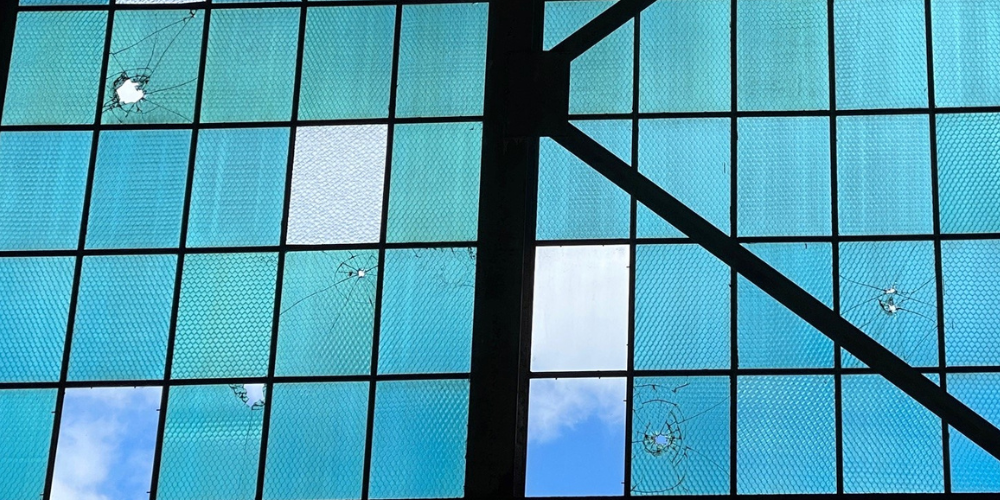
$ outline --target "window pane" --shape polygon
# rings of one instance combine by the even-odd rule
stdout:
[[[956,233],[993,232],[1000,231],[1000,145],[995,139],[1000,132],[1000,114],[945,114],[938,117],[937,130],[941,224],[942,232]]]
[[[17,389],[0,391],[0,446],[4,451],[4,459],[0,461],[0,497],[13,499],[33,499],[41,497],[44,489],[52,434],[53,417],[57,391],[53,389]]]
[[[995,35],[1000,26],[1000,12],[993,3],[974,0],[938,0],[931,2],[933,29],[935,93],[937,106],[988,106],[1000,104],[1000,38]]]

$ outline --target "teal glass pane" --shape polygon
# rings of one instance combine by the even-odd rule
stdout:
[[[777,235],[828,235],[831,231],[830,154],[829,119],[822,117],[782,118],[752,118],[740,119],[738,125],[739,142],[738,155],[738,226],[740,235],[750,236]]]
[[[371,118],[387,117],[392,63],[395,11],[392,5],[321,8],[308,9],[302,66],[303,82],[300,89],[299,119],[309,120],[320,119]]]
[[[268,2],[277,1],[280,2],[288,2],[299,1],[297,0],[212,0],[213,3],[245,3]],[[118,0],[119,2],[122,0]]]
[[[378,250],[291,252],[286,254],[282,290],[276,365],[277,375],[357,375],[370,373],[375,304],[378,275]]]
[[[280,243],[285,183],[288,161],[289,128],[248,128],[244,129],[206,129],[199,132],[186,245],[193,247],[276,245]]]
[[[1000,144],[996,139],[1000,131],[1000,114],[945,114],[938,117],[937,124],[938,169],[940,197],[940,215],[941,231],[947,233],[1000,232]]]
[[[856,109],[926,107],[928,94],[924,4],[921,0],[908,0],[888,2],[877,0],[834,2],[836,104],[839,109]]]
[[[178,247],[190,152],[191,132],[184,130],[127,131],[103,131],[99,143],[86,242],[88,248],[157,248]]]
[[[724,232],[730,233],[730,192],[731,188],[730,119],[698,119],[641,120],[639,126],[639,169],[642,174]],[[684,237],[682,233],[640,203],[637,208],[637,236],[642,237]]]
[[[630,21],[603,39],[571,63],[570,96],[570,113],[626,113],[632,111],[633,44],[634,40],[632,21]],[[546,50],[551,48],[609,7],[613,2],[597,1],[545,2],[545,25],[544,46]]]
[[[949,432],[951,475],[952,491],[957,493],[992,492],[1000,492],[1000,462],[953,428]],[[949,392],[973,410],[995,425],[1000,425],[1000,400],[997,396],[997,387],[1000,387],[1000,374],[992,373],[970,373],[968,374],[949,374],[947,379]]]
[[[263,498],[269,500],[307,500],[325,498],[361,498],[361,494],[366,433],[369,388],[367,382],[300,384],[275,384],[273,392]]]
[[[238,253],[234,254],[202,254],[188,255],[184,263],[172,373],[173,378],[244,377],[264,376],[267,371],[274,305],[277,253]]]
[[[844,487],[845,493],[940,493],[944,490],[941,420],[936,416],[879,375],[844,375],[843,380],[843,413]]]
[[[698,245],[667,245],[653,246],[641,245],[636,248],[635,303],[635,369],[677,369],[730,368],[730,268]]]
[[[675,377],[635,378],[632,401],[631,473],[632,495],[686,495],[690,494],[707,495],[728,494],[730,485],[730,386],[728,377]]]
[[[738,105],[740,110],[809,110],[829,108],[827,26],[827,2],[823,0],[739,0],[737,8],[737,75]]]
[[[300,8],[256,8],[252,9],[220,9],[212,12],[204,76],[201,116],[202,122],[251,121],[270,121],[289,120],[291,116],[291,104],[294,84]],[[303,84],[308,86],[308,75],[304,75]]]
[[[3,188],[3,194],[0,198],[0,248],[7,250],[31,250],[76,249],[78,244],[92,138],[92,132],[2,132],[0,136],[0,184]]]
[[[464,489],[469,387],[468,380],[431,380],[427,381],[394,381],[377,383],[369,492],[370,498],[402,498],[461,497]]]
[[[3,109],[2,125],[49,124],[93,124],[98,102],[98,92],[107,19],[107,11],[74,11],[70,12],[23,12],[18,14]]]
[[[34,500],[42,497],[45,484],[52,433],[53,416],[57,391],[53,389],[17,389],[0,391],[0,446],[4,451],[4,459],[0,461],[0,497],[15,500]]]
[[[928,117],[924,115],[858,116],[837,117],[837,169],[839,230],[842,235],[928,234],[932,232],[931,174]]]
[[[163,500],[215,499],[220,500],[241,500],[254,498],[256,489],[263,413],[262,407],[249,407],[238,395],[240,386],[212,385],[208,386],[174,386],[170,390],[164,434],[157,499]]]
[[[84,258],[69,366],[69,378],[73,380],[125,380],[158,379],[163,377],[174,290],[177,257],[173,255],[125,255],[121,256],[91,256]]]
[[[74,275],[75,259],[71,257],[40,257],[36,258],[0,258],[0,381],[9,382],[54,381],[59,379]]]
[[[473,305],[475,292],[476,252],[475,248],[387,249],[385,257],[378,367],[380,373],[410,373],[467,372],[470,368],[472,333]]]
[[[731,103],[730,74],[730,2],[726,0],[670,0],[656,2],[641,13],[640,38],[639,105],[642,112],[673,112],[728,111]]]
[[[754,368],[831,367],[833,362],[833,344],[829,339],[753,284],[741,276],[738,279],[738,312],[737,317],[739,360],[740,368]],[[746,245],[753,253],[828,306],[832,307],[832,246],[825,243],[770,243]]]
[[[936,280],[933,243],[929,241],[915,242],[849,242],[840,244],[840,305],[841,315],[871,337],[913,366],[936,366],[938,362]],[[858,367],[864,365],[853,356],[845,352],[841,363],[846,367]]]
[[[73,388],[65,390],[53,474],[52,499],[104,500],[148,498],[152,476],[161,401],[161,387],[103,387],[99,388]]]
[[[102,110],[102,122],[107,124],[124,123],[190,123],[193,118],[203,31],[204,11],[189,10],[120,10],[115,13],[113,32],[104,84],[104,99]]]
[[[20,0],[19,4],[22,5],[96,5],[107,4],[109,0]],[[122,1],[119,1],[119,3],[126,3]]]
[[[542,239],[625,238],[629,236],[630,200],[629,195],[574,155],[550,139],[542,137],[540,145],[536,238]],[[623,120],[586,120],[572,123],[624,161],[631,163],[631,122]]]
[[[976,0],[934,0],[931,5],[934,59],[935,97],[937,106],[951,107],[966,106],[990,106],[1000,104],[1000,10],[995,3]]]
[[[947,365],[951,366],[962,365],[995,365],[1000,357],[1000,339],[996,334],[998,329],[996,309],[997,303],[990,299],[1000,293],[1000,260],[996,259],[1000,252],[1000,240],[985,240],[981,241],[942,241],[942,262],[943,300]]]
[[[477,237],[482,136],[482,123],[403,124],[395,126],[386,240],[396,242],[471,241]]]
[[[469,4],[407,5],[403,8],[400,45],[396,115],[401,117],[478,115],[482,113],[485,74],[488,3]]]
[[[738,378],[737,384],[737,494],[835,493],[836,488],[836,471],[834,381],[833,376],[758,376]]]

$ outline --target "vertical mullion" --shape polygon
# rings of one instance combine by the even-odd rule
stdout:
[[[830,119],[829,128],[831,213],[832,291],[834,311],[840,315],[840,294],[839,271],[840,266],[839,243],[839,212],[837,134],[836,77],[835,40],[835,9],[834,0],[827,0],[828,74]],[[842,369],[841,350],[839,344],[834,343],[833,350],[834,381],[835,425],[836,483],[836,492],[841,495],[844,491],[843,464],[843,425],[842,402]]]
[[[632,417],[634,376],[635,327],[637,228],[637,202],[634,196],[630,196],[629,260],[628,309],[627,353],[625,409],[625,416],[624,492],[624,496],[631,496],[632,485],[631,480],[632,459],[631,455],[633,427]],[[639,84],[641,35],[640,34],[641,13],[636,15],[633,21],[633,49],[631,143],[631,164],[634,169],[639,170]]]
[[[942,257],[942,241],[941,236],[936,121],[936,106],[933,49],[931,0],[924,0],[925,19],[926,61],[927,69],[928,107],[932,202],[933,233],[936,287],[938,364],[940,384],[943,389],[947,391],[944,311]],[[949,439],[950,430],[948,425],[942,421],[942,453],[944,493],[950,494],[952,490],[951,485],[950,447]]]
[[[731,0],[730,5],[730,159],[730,225],[731,237],[735,239],[738,237],[738,141],[738,99],[737,34],[738,0]],[[737,495],[737,424],[738,370],[739,366],[738,345],[738,275],[735,269],[730,266],[730,356],[731,360],[729,396],[730,400],[730,459],[729,464],[730,494]]]
[[[87,177],[80,226],[74,273],[67,322],[53,422],[45,484],[42,497],[47,500],[51,497],[55,464],[68,371],[78,298],[81,278],[93,185],[95,173],[100,133],[100,124],[102,116],[105,84],[114,20],[114,6],[111,5],[106,17],[106,29],[97,96]]]
[[[262,426],[259,455],[256,497],[259,500],[264,497],[264,493],[267,451],[269,440],[270,422],[274,391],[274,382],[282,296],[284,271],[287,249],[287,239],[291,189],[296,141],[305,34],[307,13],[307,9],[304,5],[299,7],[300,11],[294,82],[291,106],[291,118],[289,130],[289,144],[288,149],[278,256],[275,285],[275,295],[269,352],[264,411],[262,418]]]
[[[402,2],[397,2],[396,5],[388,113],[386,153],[378,251],[376,294],[374,309],[374,321],[367,415],[367,421],[364,456],[361,498],[365,500],[369,498],[376,393],[382,308],[386,246],[387,226],[395,124],[402,16],[404,11]]]
[[[199,59],[199,66],[194,105],[189,162],[186,175],[186,183],[179,240],[179,249],[176,264],[174,288],[162,389],[150,492],[150,500],[156,500],[159,479],[171,378],[177,325],[178,321],[183,271],[186,252],[188,226],[198,139],[204,77],[210,26],[211,7],[205,7],[204,14],[203,28]]]

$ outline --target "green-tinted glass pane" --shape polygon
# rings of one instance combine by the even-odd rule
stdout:
[[[738,105],[741,110],[802,110],[825,109],[829,108],[827,25],[827,2],[823,0],[739,0],[737,10],[737,23]]]
[[[672,245],[650,246],[643,245],[636,248],[635,305],[635,368],[640,369],[671,369],[730,368],[730,268],[698,245]]]
[[[220,9],[212,12],[206,60],[201,120],[205,122],[240,121],[269,121],[290,119],[295,70],[300,8],[262,8],[258,9]],[[303,78],[303,85],[309,85],[307,76]]]
[[[997,335],[997,323],[998,303],[991,299],[1000,293],[1000,240],[985,240],[981,241],[942,241],[942,258],[943,302],[947,364],[951,366],[960,365],[996,365],[1000,355],[1000,339]]]
[[[176,378],[226,377],[245,377],[264,376],[267,371],[273,316],[277,255],[272,253],[238,253],[234,254],[196,254],[187,256],[184,265],[174,353],[172,376]]]
[[[357,6],[353,7],[313,8],[308,10],[302,68],[303,80],[300,91],[299,119],[371,118],[388,116],[389,91],[391,74],[395,10],[392,6]]]
[[[30,500],[41,499],[45,484],[57,390],[53,389],[36,390],[32,389],[0,390],[0,446],[3,450],[4,459],[0,461],[0,496],[7,499]]]
[[[96,112],[107,18],[107,11],[76,11],[72,12],[23,12],[18,14],[3,111],[2,124],[88,124],[93,122]]]
[[[289,130],[285,128],[209,129],[200,131],[192,191],[187,240],[187,246],[246,246],[279,244],[288,158]]]
[[[661,0],[642,11],[640,37],[639,106],[643,112],[676,111],[724,111],[730,109],[730,2],[726,0]]]
[[[75,249],[78,244],[92,137],[92,132],[2,132],[0,136],[0,184],[4,192],[0,199],[0,248],[7,250],[24,250]]]
[[[369,387],[367,382],[324,384],[280,384],[274,386],[265,477],[264,500],[304,500],[326,498],[361,498],[361,493],[366,434]]]
[[[103,123],[191,123],[193,116],[203,31],[204,16],[202,11],[172,10],[157,11],[145,10],[120,10],[115,13],[113,32],[104,84]]]
[[[471,241],[476,239],[477,231],[482,134],[482,123],[416,124],[395,126],[387,234],[387,240],[402,242],[456,241]]]
[[[687,494],[725,494],[729,492],[730,480],[730,386],[728,377],[661,377],[657,378],[635,378],[632,401],[631,473],[632,495]]]
[[[967,493],[1000,492],[1000,462],[995,458],[954,429],[950,429],[949,436],[952,492]],[[1000,400],[997,396],[997,389],[1000,385],[1000,374],[992,373],[970,373],[968,374],[949,374],[947,379],[949,392],[965,404],[995,425],[1000,425]]]
[[[40,257],[36,258],[0,258],[0,381],[50,381],[59,380],[74,273],[75,259],[70,257]]]
[[[942,232],[963,233],[1000,231],[1000,143],[996,139],[1000,133],[1000,114],[945,114],[938,117],[937,122],[938,169],[940,197],[940,222]]]
[[[263,411],[261,406],[250,406],[239,396],[242,386],[213,385],[209,386],[177,386],[170,388],[160,468],[158,500],[216,499],[221,500],[242,500],[254,498],[256,489]]]
[[[403,8],[398,75],[396,114],[400,116],[437,116],[478,115],[482,113],[485,76],[485,61],[488,7],[486,3],[471,4],[408,5]]]
[[[935,98],[937,106],[992,106],[1000,104],[1000,23],[1000,4],[978,0],[936,0],[931,3],[933,33]]]
[[[401,381],[381,382],[377,383],[369,493],[371,498],[404,498],[459,497],[463,494],[465,473],[469,386],[468,380],[435,380],[431,381]]]
[[[473,305],[475,292],[476,252],[475,248],[389,249],[385,254],[384,276],[379,347],[379,373],[392,373],[468,372],[470,365],[472,334]]]
[[[289,252],[285,261],[276,364],[276,372],[280,375],[345,375],[369,373],[374,323],[374,308],[378,278],[378,252],[374,250],[347,251]]]
[[[883,235],[887,234],[930,233],[932,228],[931,179],[928,118],[924,116],[851,116],[837,118],[837,171],[839,227],[841,234]]]
[[[836,488],[836,471],[834,381],[833,376],[759,376],[755,377],[740,377],[737,382],[737,493],[744,494],[833,493]]]
[[[105,131],[101,133],[88,223],[87,248],[161,248],[178,246],[189,162],[191,133],[185,130]]]
[[[166,356],[166,349],[174,291],[177,258],[173,255],[124,255],[120,256],[94,256],[84,258],[71,352],[69,378],[75,380],[130,380],[162,378]]]

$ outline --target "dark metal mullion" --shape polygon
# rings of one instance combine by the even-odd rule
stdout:
[[[56,456],[60,431],[62,412],[64,402],[75,320],[84,258],[81,253],[75,257],[75,264],[60,371],[59,382],[53,419],[52,431],[44,489],[41,495],[44,500],[48,500],[51,496]],[[77,250],[80,253],[85,248],[93,186],[97,162],[100,133],[98,129],[93,128],[86,185],[81,216]],[[100,75],[98,91],[95,106],[94,124],[100,124],[102,116],[105,85],[104,76],[107,72],[110,47],[113,31],[113,15],[109,14],[106,18],[106,29]]]
[[[836,65],[835,50],[835,0],[827,0],[828,90],[829,90],[828,105],[831,112],[829,120],[831,227],[832,285],[833,311],[840,316],[840,282],[839,278],[840,260],[838,166],[837,143]],[[839,495],[844,493],[843,460],[843,417],[842,394],[842,358],[840,345],[835,342],[833,348],[835,422],[836,491]]]
[[[947,391],[946,353],[943,287],[942,244],[940,218],[940,202],[939,193],[936,108],[933,49],[933,32],[931,0],[924,0],[925,17],[926,65],[928,87],[929,132],[933,233],[936,285],[938,366],[941,387]],[[946,494],[951,494],[950,431],[949,427],[942,418],[942,445],[943,489]]]
[[[276,268],[275,293],[266,383],[265,401],[261,432],[256,495],[257,500],[264,499],[266,463],[270,431],[271,415],[274,399],[274,389],[277,351],[285,264],[287,250],[278,251],[278,260]],[[296,142],[297,128],[293,125],[289,130],[289,134],[280,237],[281,248],[286,248],[287,242],[291,190]],[[291,106],[291,123],[297,123],[302,73],[307,8],[304,4],[300,9],[294,82]]]
[[[376,291],[371,358],[371,366],[368,398],[366,431],[361,492],[361,500],[369,499],[373,438],[376,404],[378,365],[383,294],[389,200],[396,114],[397,91],[403,9],[403,4],[397,1],[396,6],[388,108],[387,137],[379,238]]]
[[[731,0],[730,5],[730,111],[722,116],[730,119],[730,238],[738,238],[738,77],[737,34],[738,0]],[[729,381],[729,486],[730,494],[734,495],[738,494],[737,483],[738,466],[737,461],[737,418],[739,353],[738,348],[738,275],[735,268],[730,267],[730,358]]]
[[[159,417],[153,463],[153,467],[149,500],[156,500],[158,489],[170,388],[177,326],[178,322],[182,280],[191,201],[194,172],[195,167],[205,68],[211,12],[210,8],[204,10],[203,28],[199,60],[199,67],[192,122],[194,127],[192,131],[181,225],[180,229],[178,257],[176,263],[174,290],[167,346]]]
[[[325,6],[360,6],[383,5],[395,5],[398,0],[317,0],[299,1],[285,0],[272,0],[268,1],[249,1],[211,4],[214,10],[257,8],[294,8],[301,5],[306,5],[318,7]],[[205,0],[181,4],[149,4],[89,5],[30,5],[19,7],[24,11],[101,11],[129,10],[206,9],[210,3]],[[405,5],[447,4],[466,3],[470,0],[403,0]],[[16,3],[17,0],[4,0]]]
[[[552,48],[551,51],[561,53],[572,60],[578,57],[629,21],[641,11],[656,1],[654,0],[621,0],[610,7]]]
[[[631,496],[632,484],[631,485],[633,424],[632,417],[634,385],[635,328],[637,229],[637,202],[634,196],[630,196],[629,253],[628,314],[625,413],[624,429],[625,435],[623,490],[626,497]],[[641,14],[637,14],[633,20],[632,97],[631,142],[631,163],[633,169],[639,170],[639,110],[640,90],[639,86],[641,55]]]

